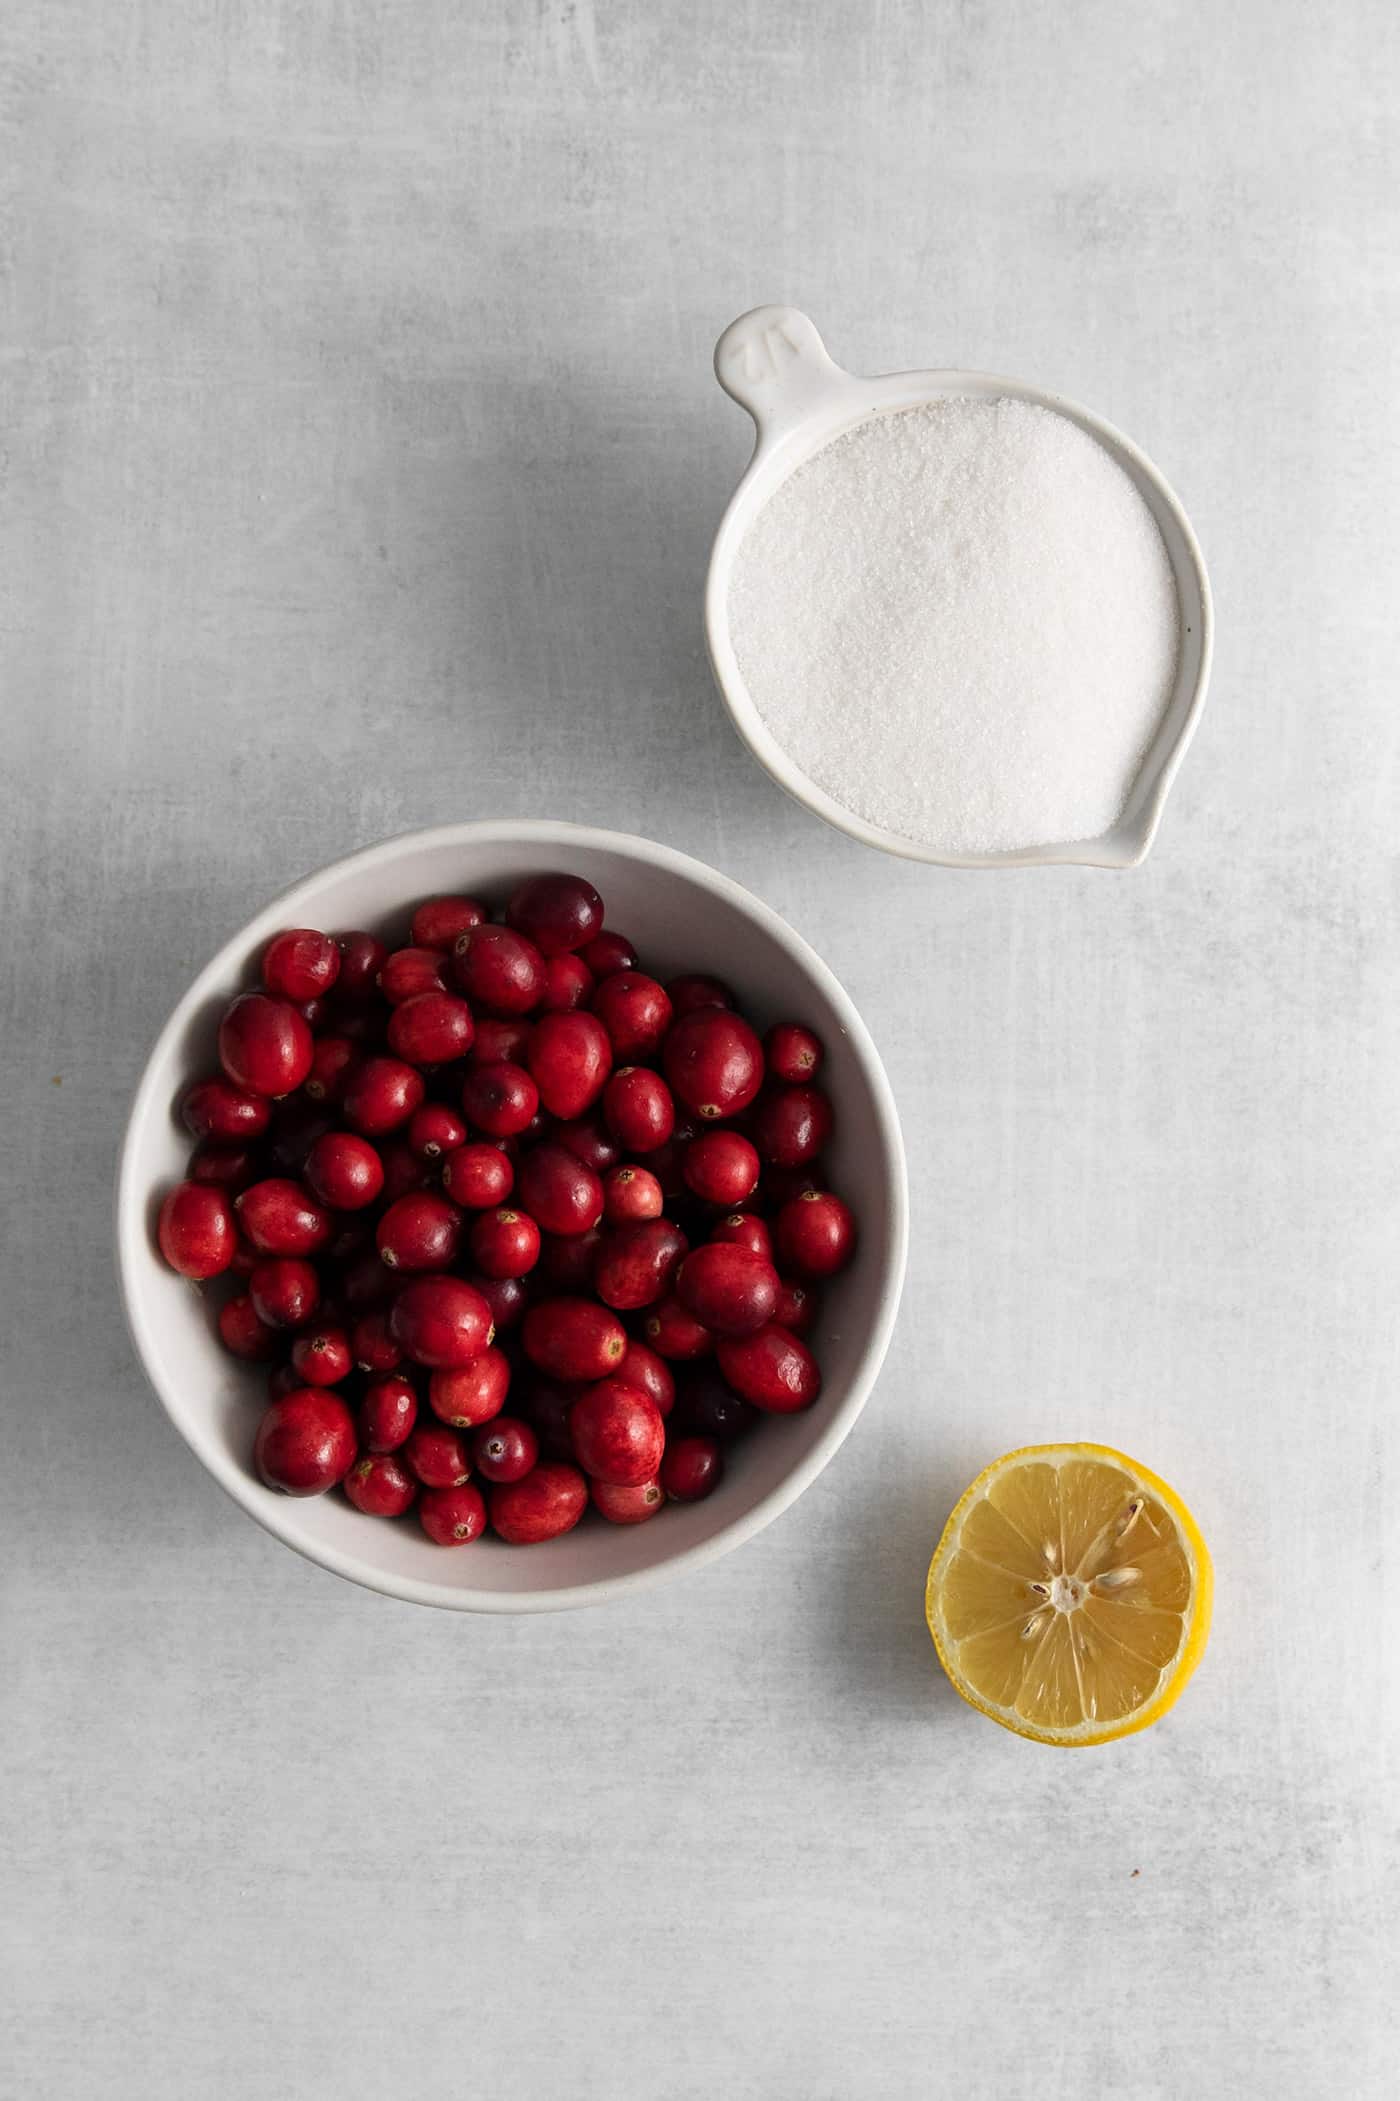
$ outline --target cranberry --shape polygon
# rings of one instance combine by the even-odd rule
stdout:
[[[335,942],[323,933],[307,929],[297,929],[278,933],[267,945],[261,958],[261,975],[266,991],[275,997],[296,1003],[309,1002],[323,997],[335,983],[341,968],[341,954]]]
[[[534,1544],[562,1535],[576,1525],[587,1507],[588,1491],[585,1477],[572,1465],[544,1462],[518,1481],[494,1485],[490,1501],[491,1524],[499,1536],[509,1544]]]
[[[418,907],[413,916],[410,929],[412,942],[419,947],[431,950],[451,950],[460,935],[485,922],[488,916],[484,906],[472,898],[461,896],[444,896],[427,900]]]
[[[722,1219],[710,1230],[709,1239],[713,1243],[743,1246],[771,1262],[773,1258],[772,1238],[766,1223],[752,1214],[739,1211]]]
[[[721,1378],[706,1368],[691,1375],[677,1409],[677,1420],[683,1434],[712,1438],[726,1444],[752,1427],[757,1420],[756,1411],[724,1384]]]
[[[277,1105],[265,1143],[269,1163],[284,1176],[300,1176],[313,1144],[333,1128],[333,1117],[323,1105],[299,1094]]]
[[[395,1370],[402,1360],[402,1351],[390,1328],[388,1314],[382,1310],[374,1310],[360,1315],[354,1322],[351,1331],[351,1345],[356,1365],[365,1372],[382,1372]]]
[[[447,992],[424,992],[396,1007],[388,1023],[388,1046],[395,1055],[420,1066],[439,1065],[465,1056],[474,1036],[474,1020],[467,1002]]]
[[[444,1197],[429,1190],[415,1190],[395,1200],[381,1216],[376,1231],[376,1243],[382,1260],[389,1268],[410,1273],[441,1271],[450,1268],[457,1255],[462,1229],[462,1213]]]
[[[533,1025],[529,1020],[518,1017],[500,1017],[482,1016],[477,1019],[476,1036],[469,1054],[469,1063],[476,1065],[503,1063],[523,1066]]]
[[[523,1421],[502,1416],[476,1430],[472,1440],[472,1459],[478,1471],[490,1482],[510,1482],[521,1478],[535,1466],[539,1457],[539,1441],[534,1430]]]
[[[460,1434],[447,1425],[435,1421],[416,1424],[401,1450],[401,1458],[424,1487],[455,1487],[470,1479],[471,1469],[466,1443]]]
[[[666,989],[677,1017],[710,1008],[732,1009],[735,997],[728,986],[716,978],[702,974],[686,974],[671,980]]]
[[[615,1373],[626,1385],[637,1387],[651,1396],[663,1418],[668,1417],[674,1403],[676,1390],[674,1378],[666,1362],[644,1343],[629,1338],[626,1351]]]
[[[262,1258],[258,1251],[244,1237],[240,1236],[236,1239],[234,1251],[227,1274],[245,1280],[249,1277]]]
[[[466,1279],[481,1295],[487,1303],[495,1329],[503,1333],[516,1327],[522,1318],[528,1301],[527,1285],[519,1278],[492,1278],[479,1271],[472,1271]]]
[[[344,1487],[347,1498],[355,1508],[368,1515],[389,1518],[400,1516],[411,1507],[418,1494],[418,1483],[395,1456],[381,1453],[367,1456],[357,1461],[345,1476]]]
[[[537,1379],[532,1382],[529,1393],[527,1411],[538,1436],[542,1453],[548,1459],[560,1459],[572,1462],[573,1450],[569,1427],[569,1419],[573,1404],[585,1388]]]
[[[737,1132],[716,1130],[702,1133],[686,1148],[681,1161],[682,1174],[689,1189],[706,1202],[732,1207],[741,1206],[757,1186],[760,1165],[758,1152],[750,1141]]]
[[[251,1185],[234,1200],[240,1228],[255,1248],[262,1254],[308,1256],[318,1251],[331,1238],[333,1227],[329,1214],[300,1183],[284,1178],[269,1178]]]
[[[584,1233],[563,1236],[546,1233],[542,1239],[541,1257],[536,1274],[538,1283],[555,1295],[577,1295],[591,1293],[594,1260],[603,1235],[595,1226]]]
[[[597,1114],[556,1124],[552,1133],[553,1141],[565,1147],[595,1173],[601,1175],[618,1162],[620,1155],[619,1147],[605,1128]]]
[[[429,1383],[429,1405],[440,1420],[458,1428],[472,1428],[499,1415],[505,1404],[511,1381],[510,1365],[502,1350],[489,1346],[480,1352],[468,1365],[433,1370]]]
[[[234,1211],[224,1189],[205,1182],[184,1181],[168,1192],[160,1208],[157,1233],[160,1250],[168,1265],[187,1278],[201,1281],[223,1273],[232,1262],[237,1238]]]
[[[252,1147],[234,1143],[205,1140],[192,1152],[189,1163],[189,1178],[192,1182],[235,1192],[249,1184],[258,1174],[258,1156]]]
[[[406,1196],[427,1190],[437,1179],[431,1165],[414,1152],[404,1140],[390,1138],[381,1144],[380,1150],[384,1171],[383,1201],[387,1207]]]
[[[276,1366],[269,1376],[267,1382],[267,1400],[272,1401],[279,1400],[311,1383],[300,1378],[289,1361]]]
[[[820,1295],[813,1287],[793,1280],[781,1279],[774,1321],[796,1335],[805,1335],[814,1324],[820,1309]]]
[[[349,1132],[331,1132],[318,1139],[308,1152],[303,1171],[307,1185],[322,1203],[341,1212],[359,1210],[375,1202],[384,1187],[384,1169],[379,1154],[367,1140]]]
[[[418,1398],[416,1390],[407,1379],[394,1373],[383,1373],[367,1382],[361,1401],[359,1413],[362,1442],[369,1452],[378,1453],[397,1450],[412,1432],[418,1416]]]
[[[702,1500],[712,1493],[723,1477],[724,1459],[722,1447],[712,1438],[695,1436],[683,1438],[667,1448],[661,1463],[659,1482],[666,1495],[674,1501],[691,1502]]]
[[[480,1214],[469,1232],[468,1247],[472,1260],[487,1277],[505,1280],[524,1276],[534,1268],[539,1258],[541,1243],[540,1229],[534,1218],[507,1207]]]
[[[314,1046],[311,1069],[304,1086],[305,1093],[314,1102],[334,1103],[340,1099],[358,1058],[358,1052],[354,1043],[344,1035],[335,1034],[321,1037]]]
[[[764,1172],[760,1194],[762,1202],[771,1211],[777,1212],[789,1201],[820,1189],[821,1183],[811,1167],[804,1166],[790,1169],[771,1167]]]
[[[671,1028],[663,1047],[663,1068],[676,1096],[704,1120],[733,1116],[748,1106],[759,1090],[763,1073],[761,1045],[751,1026],[740,1017],[723,1009],[703,1008],[685,1015]]]
[[[639,1524],[657,1515],[664,1506],[666,1498],[658,1480],[653,1478],[644,1482],[623,1486],[594,1479],[590,1483],[590,1497],[594,1506],[608,1522],[621,1525]]]
[[[561,1297],[542,1301],[528,1310],[521,1333],[526,1357],[546,1375],[567,1382],[588,1382],[601,1379],[616,1370],[627,1348],[627,1335],[620,1320],[608,1309],[590,1299]]]
[[[811,1405],[821,1390],[821,1373],[815,1358],[802,1341],[774,1323],[746,1337],[721,1339],[717,1347],[718,1364],[726,1380],[740,1396],[767,1412],[790,1413]]]
[[[665,1447],[665,1424],[655,1403],[646,1393],[611,1376],[588,1388],[574,1405],[569,1421],[576,1460],[588,1475],[618,1485],[636,1485],[655,1476]]]
[[[429,1102],[414,1112],[407,1129],[406,1141],[411,1151],[422,1160],[432,1162],[464,1145],[468,1136],[466,1125],[456,1111],[446,1104]]]
[[[283,1256],[261,1261],[249,1278],[248,1295],[258,1317],[266,1326],[277,1329],[292,1329],[302,1327],[313,1318],[320,1304],[320,1285],[315,1267],[305,1260]]]
[[[337,999],[334,1003],[334,1016],[332,1025],[336,1033],[350,1041],[361,1051],[382,1048],[387,1017],[382,1005],[364,1003],[347,1006]]]
[[[265,1412],[255,1440],[254,1463],[265,1484],[290,1496],[303,1497],[323,1493],[343,1478],[356,1457],[355,1429],[348,1409],[339,1397],[325,1389],[301,1388],[272,1403]]]
[[[657,1178],[645,1168],[625,1164],[610,1170],[603,1180],[603,1218],[610,1224],[622,1224],[658,1218],[664,1207],[663,1191]]]
[[[593,1011],[608,1033],[617,1062],[634,1063],[647,1060],[656,1053],[673,1019],[672,1001],[663,987],[654,979],[630,969],[605,978],[594,995]]]
[[[622,972],[635,970],[637,966],[637,953],[628,938],[605,929],[581,950],[581,957],[597,980]]]
[[[687,1254],[688,1242],[684,1234],[667,1218],[658,1218],[613,1228],[602,1237],[594,1267],[594,1288],[601,1301],[619,1311],[634,1311],[656,1303],[666,1295],[675,1272]]]
[[[598,1223],[603,1209],[602,1185],[597,1175],[565,1147],[546,1143],[529,1152],[521,1161],[515,1189],[518,1202],[546,1233],[566,1236],[585,1233]]]
[[[455,1203],[469,1209],[487,1209],[503,1203],[510,1194],[514,1184],[514,1169],[505,1154],[497,1146],[477,1142],[464,1145],[450,1153],[444,1165],[442,1179],[444,1188]]]
[[[266,1361],[274,1355],[278,1345],[278,1336],[259,1319],[248,1295],[240,1295],[226,1301],[219,1311],[218,1324],[221,1341],[231,1354],[247,1361]]]
[[[798,1024],[783,1023],[771,1026],[764,1039],[765,1058],[768,1072],[777,1081],[792,1085],[803,1085],[814,1079],[822,1061],[823,1047],[820,1039],[810,1030]]]
[[[310,1073],[314,1043],[309,1026],[293,1005],[261,993],[245,993],[232,1000],[218,1028],[219,1060],[233,1085],[266,1096],[281,1097],[297,1089]]]
[[[370,1245],[346,1265],[340,1277],[340,1296],[347,1310],[355,1317],[385,1306],[394,1295],[396,1287],[392,1274],[381,1261],[376,1246]]]
[[[581,1117],[602,1092],[612,1061],[612,1047],[606,1031],[598,1018],[586,1012],[547,1013],[535,1024],[528,1048],[529,1068],[539,1090],[539,1100],[549,1114],[564,1121]]]
[[[776,1269],[763,1257],[733,1244],[711,1242],[695,1250],[683,1263],[676,1279],[676,1294],[684,1308],[713,1333],[724,1336],[749,1334],[771,1321],[776,1308],[779,1286]]]
[[[647,1341],[658,1354],[669,1360],[689,1361],[707,1355],[714,1347],[714,1336],[684,1308],[673,1294],[648,1311],[644,1326]]]
[[[423,1531],[434,1544],[445,1547],[461,1546],[478,1538],[486,1526],[486,1507],[479,1491],[469,1483],[462,1486],[425,1489],[419,1499],[418,1512]]]
[[[545,989],[541,1005],[545,1012],[571,1011],[587,1004],[594,987],[593,974],[578,955],[561,955],[547,961],[545,968]]]
[[[389,1056],[371,1056],[353,1071],[344,1090],[342,1105],[347,1122],[363,1136],[374,1137],[387,1134],[407,1122],[426,1096],[423,1077],[409,1064]]]
[[[627,1151],[651,1153],[666,1143],[674,1130],[675,1115],[674,1104],[669,1088],[660,1075],[644,1067],[628,1066],[612,1074],[603,1093],[603,1112],[608,1128]]]
[[[504,1015],[525,1014],[538,1006],[545,987],[544,961],[536,946],[509,928],[483,924],[460,935],[454,945],[453,968],[456,981],[469,998]]]
[[[767,1164],[785,1169],[802,1167],[815,1159],[829,1140],[834,1123],[830,1101],[823,1091],[813,1086],[785,1086],[764,1091],[755,1104],[750,1126],[759,1153]]]
[[[855,1250],[856,1225],[853,1213],[842,1200],[829,1192],[812,1191],[787,1201],[777,1217],[774,1240],[781,1263],[805,1278],[821,1279],[835,1274],[848,1264]]]
[[[431,993],[447,993],[449,989],[448,960],[443,954],[427,947],[409,947],[395,951],[388,956],[380,970],[378,984],[384,998],[394,1009],[415,998]]]
[[[414,1278],[399,1292],[390,1317],[391,1332],[410,1359],[433,1369],[466,1366],[490,1344],[493,1329],[488,1305],[480,1293],[461,1279],[438,1274]]]
[[[682,1171],[682,1165],[685,1149],[697,1134],[698,1125],[687,1116],[677,1120],[670,1139],[651,1153],[644,1163],[661,1184],[664,1196],[669,1200],[679,1199],[687,1194]]]
[[[358,930],[339,936],[337,943],[342,959],[336,986],[337,1000],[352,1003],[362,1002],[370,997],[388,952],[384,944],[372,934]]]
[[[539,1106],[539,1095],[535,1080],[522,1067],[504,1061],[493,1065],[472,1065],[462,1080],[461,1101],[468,1123],[489,1136],[499,1138],[515,1135],[528,1127]]]
[[[507,925],[531,940],[545,958],[549,958],[580,949],[602,932],[603,904],[596,890],[583,879],[567,874],[545,874],[526,879],[512,892],[505,914]]]
[[[267,1129],[272,1107],[265,1097],[219,1077],[197,1082],[184,1097],[180,1112],[187,1129],[198,1139],[210,1138],[247,1141],[258,1137]]]
[[[295,1003],[303,1018],[315,1034],[328,1024],[331,1013],[330,1002],[322,998],[313,998]]]
[[[292,1346],[291,1363],[302,1384],[318,1386],[336,1385],[349,1376],[354,1367],[350,1336],[338,1326],[323,1323],[297,1337]]]

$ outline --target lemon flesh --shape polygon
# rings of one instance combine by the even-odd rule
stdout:
[[[1151,1724],[1171,1707],[1204,1651],[1211,1613],[1211,1561],[1194,1519],[1175,1492],[1146,1468],[1105,1446],[1071,1444],[1025,1448],[996,1461],[975,1480],[953,1512],[929,1567],[926,1616],[940,1659],[956,1690],[972,1705],[1014,1732],[1048,1744],[1085,1745],[1110,1741]]]

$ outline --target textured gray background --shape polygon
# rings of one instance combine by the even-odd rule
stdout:
[[[448,0],[11,0],[4,12],[3,622],[6,1577],[5,2095],[376,2101],[382,2096],[1046,2097],[1382,2096],[1394,2057],[1400,1023],[1396,921],[1397,13],[1390,0],[1102,3],[455,5]],[[889,1064],[911,1148],[916,1229],[904,1315],[885,1377],[840,1461],[777,1527],[723,1565],[630,1605],[548,1623],[475,1623],[382,1602],[299,1562],[238,1515],[170,1432],[124,1340],[109,1269],[109,1182],[124,1105],[155,1027],[204,956],[277,886],[360,842],[435,819],[532,812],[614,823],[678,843],[752,885],[818,945],[863,1007]],[[706,682],[696,607],[709,534],[747,452],[747,427],[707,370],[718,328],[764,298],[805,304],[855,369],[948,361],[1021,373],[1086,400],[1137,436],[1181,489],[1213,565],[1220,633],[1213,702],[1145,869],[966,877],[888,863],[808,821],[740,753]],[[1216,1548],[1220,1599],[1208,1662],[1169,1723],[1108,1753],[1040,1754],[965,1714],[939,1684],[920,1618],[925,1557],[956,1487],[1018,1440],[1079,1434],[1124,1444],[1179,1482]]]

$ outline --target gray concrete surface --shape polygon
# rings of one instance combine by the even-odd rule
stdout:
[[[2,2090],[22,2101],[590,2095],[812,2101],[1381,2097],[1395,2065],[1400,974],[1396,873],[1398,23],[1390,4],[653,4],[11,3],[0,26],[3,214],[4,1050],[5,1747]],[[125,1101],[159,1020],[210,948],[295,874],[397,828],[488,813],[556,813],[656,834],[734,873],[809,935],[861,1002],[890,1065],[912,1153],[916,1237],[902,1325],[879,1391],[840,1461],[771,1532],[709,1573],[611,1611],[534,1624],[468,1622],[379,1601],[300,1563],[225,1502],[169,1430],[126,1345],[109,1266],[109,1183]],[[714,334],[761,299],[801,303],[855,369],[950,361],[1020,373],[1083,398],[1139,438],[1179,486],[1212,562],[1220,624],[1214,697],[1150,863],[1140,872],[963,877],[888,863],[808,821],[740,753],[709,690],[696,607],[709,534],[747,452],[747,427],[708,374]],[[1220,1600],[1208,1662],[1167,1724],[1111,1752],[1043,1755],[964,1714],[938,1682],[920,1617],[924,1561],[956,1488],[1014,1442],[1078,1433],[1136,1450],[1188,1493],[1216,1550]]]

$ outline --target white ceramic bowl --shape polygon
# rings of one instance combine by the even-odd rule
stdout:
[[[1063,862],[1125,869],[1142,862],[1151,846],[1170,787],[1195,728],[1206,695],[1212,650],[1213,610],[1204,560],[1185,511],[1159,471],[1130,440],[1090,411],[1055,394],[1005,377],[950,369],[857,378],[833,363],[811,319],[794,308],[766,305],[740,317],[720,337],[714,356],[719,384],[754,418],[756,449],[723,517],[713,546],[705,592],[705,629],[713,675],[741,738],[774,780],[797,801],[858,840],[905,858],[970,869]],[[1080,426],[1104,447],[1132,479],[1158,524],[1173,569],[1181,611],[1181,646],[1173,695],[1117,825],[1102,838],[977,855],[938,851],[865,821],[812,780],[773,737],[747,690],[731,641],[728,614],[730,580],[738,547],[762,507],[795,469],[864,417],[952,396],[1017,399],[1054,411]]]
[[[119,1275],[131,1334],[149,1376],[176,1427],[219,1484],[271,1533],[335,1573],[405,1600],[459,1609],[520,1613],[598,1603],[706,1562],[742,1543],[778,1515],[815,1479],[850,1430],[876,1379],[895,1320],[906,1257],[908,1195],[897,1113],[878,1054],[848,995],[810,947],[771,910],[731,880],[683,854],[639,838],[552,822],[516,821],[449,826],[392,839],[313,874],[269,905],[213,958],[175,1009],[155,1044],[135,1097],[119,1166],[116,1218]],[[665,977],[687,968],[724,976],[758,1024],[796,1017],[816,1028],[828,1048],[824,1078],[837,1114],[831,1180],[858,1212],[862,1237],[853,1267],[827,1290],[818,1336],[825,1390],[811,1411],[765,1422],[741,1448],[720,1488],[704,1503],[673,1507],[645,1526],[621,1529],[591,1518],[558,1541],[525,1550],[488,1538],[460,1550],[436,1548],[410,1523],[390,1524],[359,1514],[337,1495],[294,1501],[264,1489],[250,1468],[250,1450],[263,1396],[263,1377],[223,1353],[201,1294],[164,1267],[154,1242],[159,1197],[182,1174],[190,1143],[174,1112],[184,1088],[201,1072],[218,1069],[214,1051],[218,1015],[231,992],[249,981],[266,940],[281,927],[400,929],[411,904],[431,894],[466,892],[497,900],[523,873],[563,867],[590,879],[604,897],[609,919]]]

